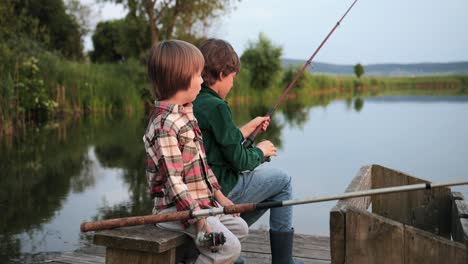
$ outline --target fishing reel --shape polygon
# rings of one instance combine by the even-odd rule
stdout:
[[[195,242],[198,246],[205,247],[209,247],[213,253],[218,252],[220,247],[226,242],[226,239],[224,233],[220,232],[210,232],[212,233],[199,232],[195,241]]]

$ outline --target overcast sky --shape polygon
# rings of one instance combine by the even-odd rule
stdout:
[[[315,61],[340,64],[407,63],[468,61],[468,0],[359,0],[316,57]],[[249,41],[255,41],[261,31],[275,44],[283,47],[283,57],[307,60],[351,4],[353,0],[243,0],[236,4],[236,9],[223,17],[219,21],[210,31],[211,37],[223,38],[230,42],[240,55],[247,46]],[[123,17],[125,13],[122,7],[107,5],[101,11],[99,18],[103,20]],[[91,46],[88,38],[85,45],[89,50]],[[91,2],[91,0],[82,0],[82,2]]]

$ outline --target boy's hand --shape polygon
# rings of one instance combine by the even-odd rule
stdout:
[[[211,233],[211,229],[206,219],[204,218],[202,218],[198,220],[195,225],[196,225],[197,234],[198,233],[202,231],[206,233]]]
[[[262,151],[265,157],[276,156],[277,156],[277,150],[276,148],[271,141],[267,140],[265,140],[260,142],[255,146],[258,148]]]
[[[254,132],[257,127],[261,125],[262,131],[266,131],[269,125],[270,121],[270,117],[269,116],[267,117],[257,117],[252,120],[240,128],[242,134],[244,138],[248,137],[250,134]]]
[[[234,205],[234,204],[229,198],[225,197],[225,195],[219,190],[217,190],[214,194],[215,198],[221,206],[225,207],[226,206]],[[235,213],[237,214],[231,214],[234,216],[240,216],[240,213]]]

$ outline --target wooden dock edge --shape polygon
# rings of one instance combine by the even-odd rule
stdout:
[[[346,206],[350,206],[362,209],[363,210],[367,210],[371,202],[370,196],[365,197],[353,198],[338,201],[336,206],[330,211],[330,239],[331,259],[332,263],[345,263],[346,242],[345,235],[346,221],[345,217],[346,211]],[[345,192],[352,192],[370,189],[371,183],[371,172],[372,166],[363,166],[359,171],[347,188]]]
[[[331,264],[384,263],[443,263],[466,264],[467,258],[467,251],[464,244],[441,237],[434,234],[354,207],[347,205],[335,206],[330,215],[330,234]]]
[[[464,263],[468,263],[467,251],[468,247],[468,209],[461,194],[457,193],[451,193],[449,188],[429,193],[424,191],[415,194],[402,196],[396,199],[390,199],[390,205],[385,201],[368,197],[340,200],[330,212],[330,237],[331,263]],[[418,183],[427,181],[378,165],[370,165],[361,168],[345,191],[349,192],[384,187]],[[443,209],[438,215],[430,215],[435,220],[431,222],[427,232],[411,225],[413,224],[423,225],[422,219],[428,213],[414,210],[428,205],[430,208]],[[371,204],[374,211],[374,201],[377,201],[377,207],[386,209],[385,205],[397,208],[404,203],[409,204],[396,214],[390,210],[391,218],[366,211]],[[412,218],[405,216],[405,212],[411,212]],[[429,198],[434,199],[436,196],[435,202],[427,203]],[[453,241],[449,239],[452,233]],[[380,177],[387,174],[387,177]]]

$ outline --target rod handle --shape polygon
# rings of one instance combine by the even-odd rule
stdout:
[[[244,213],[254,211],[256,210],[256,204],[252,203],[248,203],[244,204],[237,204],[226,206],[224,208],[224,212],[225,214],[229,214]]]
[[[150,224],[188,219],[191,218],[191,211],[180,211],[172,213],[152,215],[131,217],[120,218],[105,220],[101,220],[93,222],[83,222],[80,226],[81,232],[95,231],[100,230],[116,228],[120,227],[141,225]]]

